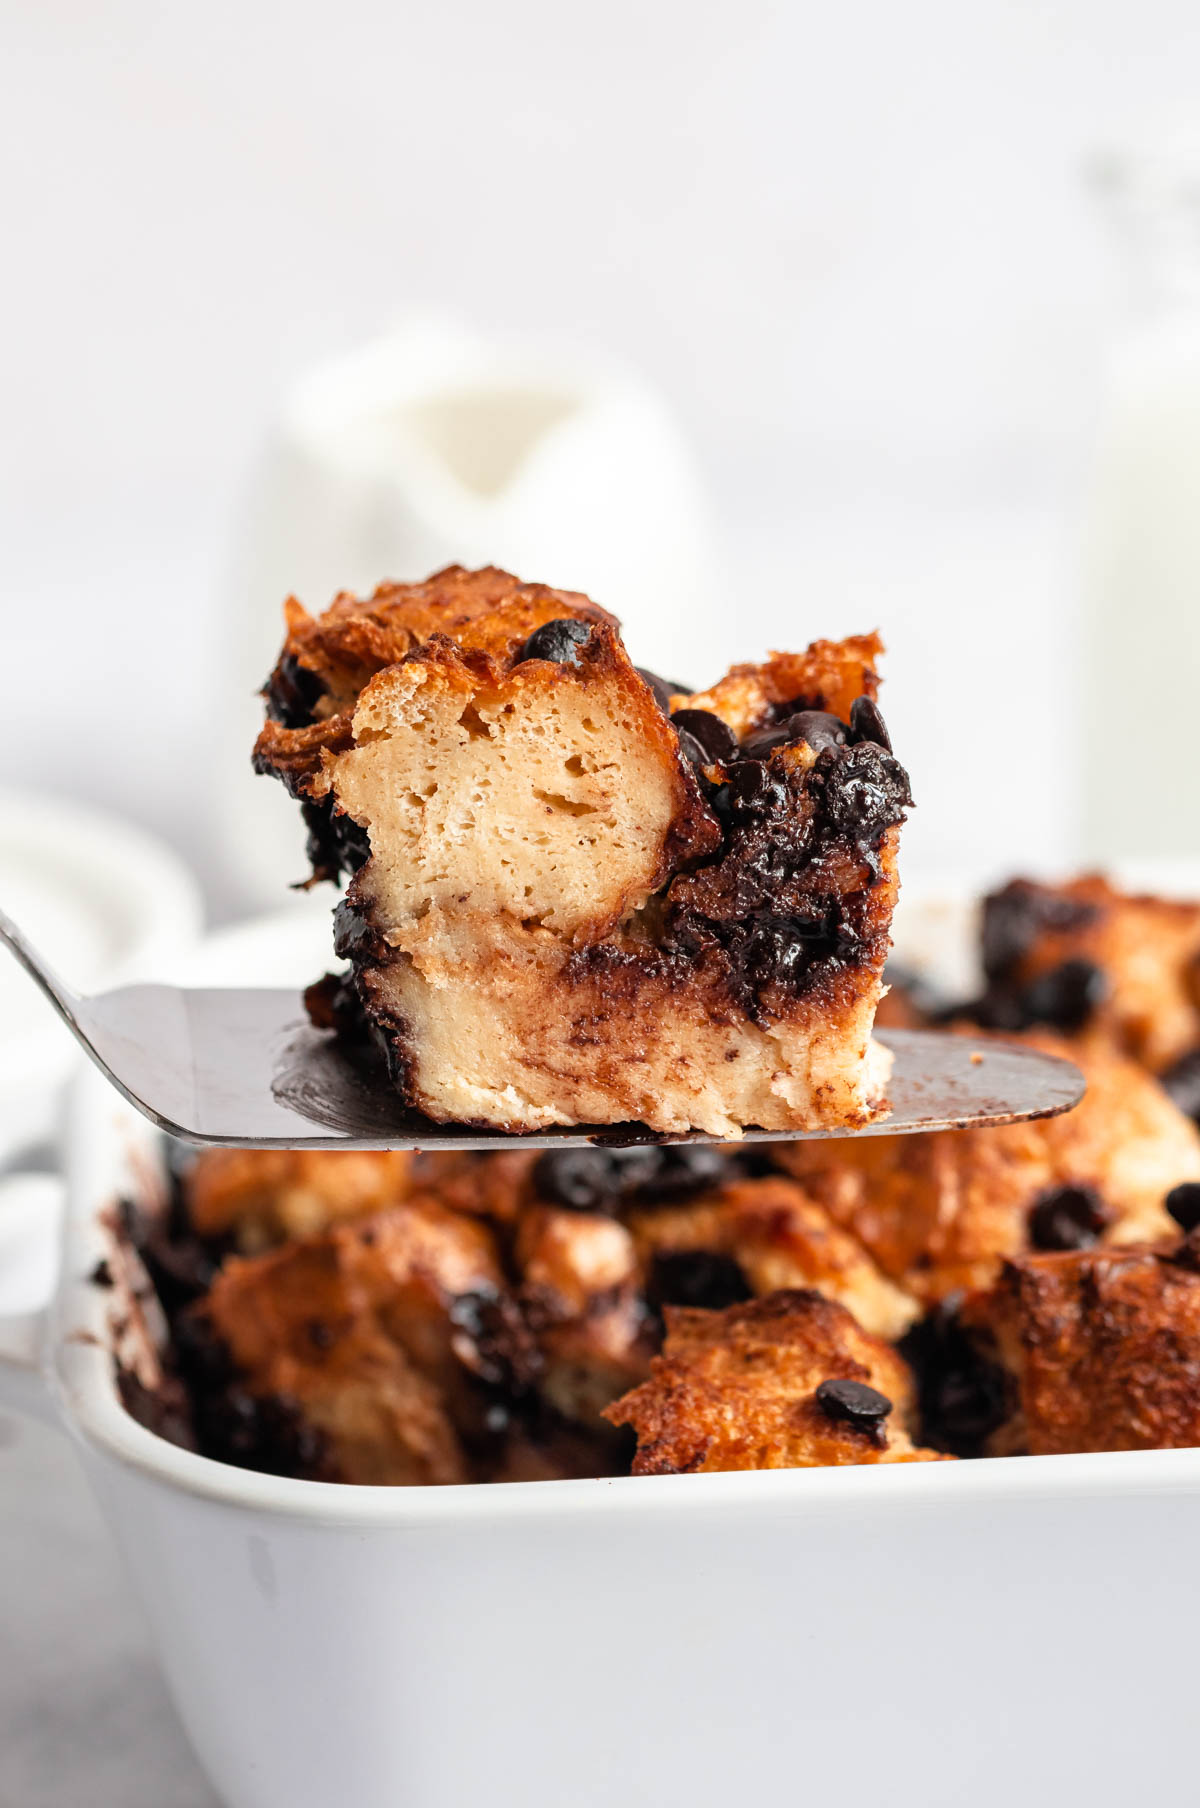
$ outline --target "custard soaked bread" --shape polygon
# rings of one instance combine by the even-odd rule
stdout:
[[[406,1101],[436,1119],[520,1129],[639,1120],[660,1131],[737,1136],[743,1128],[860,1127],[884,1109],[887,1057],[870,1039],[897,888],[895,847],[910,793],[875,704],[878,640],[870,635],[735,669],[709,691],[691,696],[632,666],[612,618],[580,595],[522,584],[504,572],[450,569],[417,586],[385,586],[366,602],[343,595],[318,619],[289,603],[287,644],[266,691],[270,716],[256,746],[256,766],[281,778],[302,803],[314,877],[353,876],[337,913],[336,946],[350,973],[312,990],[313,1019],[350,1036],[370,1028]]]

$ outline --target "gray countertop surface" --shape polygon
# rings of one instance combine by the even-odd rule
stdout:
[[[41,1426],[0,1413],[0,1796],[0,1808],[220,1808],[187,1743],[166,1689],[141,1612],[67,1438]]]

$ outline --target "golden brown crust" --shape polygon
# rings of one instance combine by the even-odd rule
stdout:
[[[323,766],[322,753],[344,751],[353,745],[353,714],[358,699],[376,675],[418,653],[427,659],[453,657],[461,666],[499,681],[513,654],[536,628],[553,619],[585,620],[615,638],[617,620],[581,594],[526,584],[496,567],[472,571],[453,565],[416,584],[382,583],[367,600],[342,592],[320,616],[314,617],[293,597],[285,604],[286,639],[266,694],[297,667],[318,681],[322,692],[315,705],[319,721],[292,727],[273,719],[265,723],[254,753],[256,766],[289,778],[293,789],[309,793]]]
[[[1080,1106],[1064,1116],[994,1129],[828,1143],[781,1144],[776,1158],[834,1218],[859,1238],[887,1275],[921,1299],[933,1303],[958,1288],[988,1286],[1004,1261],[1030,1248],[1030,1212],[1046,1194],[1061,1186],[1094,1188],[1108,1216],[1104,1240],[1118,1244],[1166,1235],[1172,1227],[1162,1201],[1172,1186],[1200,1178],[1200,1134],[1139,1067],[1098,1048],[1082,1052],[1047,1034],[1013,1038],[1080,1062],[1089,1088]]]
[[[1180,1260],[1178,1247],[1107,1249],[1026,1256],[1006,1267],[995,1290],[970,1298],[963,1309],[962,1322],[1008,1370],[1014,1389],[1014,1415],[991,1442],[996,1453],[1024,1450],[1036,1454],[1200,1446],[1200,1279],[1193,1251],[1185,1245]]]
[[[807,708],[824,710],[847,721],[855,699],[864,695],[874,700],[878,693],[876,665],[884,649],[879,634],[853,636],[841,641],[817,640],[801,653],[772,652],[763,666],[744,664],[733,667],[718,683],[706,691],[672,699],[672,706],[705,709],[719,715],[740,736],[759,725],[773,708],[803,697]]]
[[[519,1340],[494,1245],[486,1226],[426,1198],[413,1198],[389,1210],[253,1258],[227,1260],[202,1308],[250,1392],[292,1401],[328,1441],[335,1475],[350,1482],[444,1482],[468,1479],[470,1467],[459,1436],[478,1430],[485,1405],[472,1383],[499,1358],[482,1337],[480,1321],[489,1317],[493,1335],[509,1331]]]
[[[632,1425],[639,1439],[634,1474],[663,1474],[929,1460],[936,1454],[914,1448],[903,1426],[911,1404],[911,1381],[899,1356],[880,1341],[868,1336],[845,1309],[813,1292],[789,1291],[717,1312],[668,1308],[665,1352],[653,1362],[650,1379],[605,1411],[612,1423]],[[892,1412],[874,1428],[858,1428],[830,1416],[817,1399],[817,1388],[832,1380],[860,1381],[892,1401]]]
[[[319,618],[312,617],[294,597],[286,605],[287,634],[283,652],[325,680],[335,700],[350,701],[374,673],[397,662],[438,635],[468,650],[502,662],[538,627],[551,620],[573,618],[616,629],[615,618],[581,594],[523,582],[495,566],[472,571],[451,565],[416,584],[383,583],[365,600],[342,592]]]

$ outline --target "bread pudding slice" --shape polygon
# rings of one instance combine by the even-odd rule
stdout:
[[[991,1454],[1045,1454],[1200,1446],[1200,1247],[1191,1236],[1181,1244],[1030,1255],[1008,1265],[994,1290],[968,1299],[959,1320],[985,1360],[997,1362],[1008,1379],[1007,1413],[986,1446]]]
[[[890,1279],[926,1303],[936,1303],[957,1289],[989,1286],[1005,1260],[1031,1249],[1059,1249],[1152,1240],[1172,1231],[1164,1198],[1179,1183],[1200,1181],[1200,1134],[1141,1067],[1098,1046],[1069,1047],[1046,1033],[1017,1038],[1053,1054],[1069,1055],[1084,1071],[1088,1089],[1077,1108],[1059,1117],[994,1128],[845,1141],[780,1144],[773,1156],[837,1222],[850,1229]]]
[[[759,1300],[716,1311],[668,1307],[665,1351],[653,1361],[650,1379],[605,1411],[612,1423],[633,1425],[639,1443],[632,1471],[644,1475],[936,1460],[936,1453],[915,1448],[905,1427],[912,1403],[912,1381],[901,1358],[885,1344],[865,1333],[845,1308],[811,1291],[781,1291]]]
[[[369,1029],[405,1102],[437,1120],[528,1130],[559,1124],[639,1121],[662,1133],[861,1126],[885,1110],[886,1054],[870,1039],[895,899],[897,832],[911,797],[875,704],[878,639],[870,635],[735,669],[708,692],[687,695],[631,665],[613,619],[586,599],[491,571],[449,569],[419,585],[386,585],[365,602],[343,595],[318,619],[289,602],[287,643],[266,691],[270,716],[254,752],[258,768],[282,779],[302,803],[314,877],[352,876],[336,918],[335,945],[350,971],[309,995],[314,1021],[351,1037]]]

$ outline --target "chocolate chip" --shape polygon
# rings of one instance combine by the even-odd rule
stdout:
[[[656,1163],[654,1171],[640,1182],[635,1190],[638,1201],[652,1204],[677,1202],[720,1184],[725,1177],[729,1164],[725,1153],[718,1147],[697,1144],[666,1147],[655,1151]]]
[[[1045,1251],[1066,1251],[1086,1249],[1094,1245],[1111,1220],[1111,1214],[1093,1187],[1082,1185],[1063,1185],[1043,1193],[1031,1209],[1029,1216],[1029,1235],[1034,1248]]]
[[[509,1403],[524,1395],[536,1381],[541,1359],[528,1326],[515,1300],[505,1292],[483,1288],[453,1297],[447,1312],[455,1333],[451,1348],[464,1367],[490,1388],[497,1389]]]
[[[855,741],[871,743],[879,746],[889,753],[893,752],[892,743],[882,716],[875,702],[865,694],[855,699],[851,707],[849,724],[851,735]]]
[[[614,1152],[598,1149],[565,1149],[548,1151],[539,1157],[532,1174],[534,1188],[541,1198],[570,1210],[595,1211],[608,1207],[621,1192],[619,1165]]]
[[[1068,1032],[1080,1031],[1107,996],[1108,982],[1104,972],[1092,961],[1076,956],[1039,975],[1024,988],[1021,998],[1030,1021],[1045,1023]]]
[[[1200,1049],[1194,1049],[1185,1054],[1159,1076],[1160,1082],[1178,1108],[1200,1124]]]
[[[682,709],[673,714],[672,721],[682,736],[685,731],[699,743],[706,756],[706,763],[728,763],[736,757],[738,748],[737,740],[732,730],[720,717],[708,711],[696,709]]]
[[[984,899],[981,928],[982,961],[986,978],[994,983],[1008,978],[1028,952],[1038,933],[1038,919],[1030,908],[1024,891],[1011,885]]]
[[[342,974],[328,973],[303,991],[303,1002],[310,1021],[315,1028],[333,1033],[343,1044],[362,1043],[368,1035],[368,1023],[350,973]]]
[[[760,729],[749,736],[742,742],[739,751],[739,758],[746,760],[765,760],[772,751],[789,743],[792,738],[786,722],[777,725]]]
[[[191,1312],[181,1312],[173,1316],[171,1330],[176,1364],[181,1374],[193,1388],[208,1391],[226,1386],[233,1378],[235,1370],[228,1347],[218,1335],[202,1308]]]
[[[608,1151],[609,1159],[614,1163],[617,1185],[622,1196],[639,1194],[643,1188],[653,1185],[661,1173],[665,1157],[668,1152],[653,1144],[642,1144],[621,1148],[613,1148]]]
[[[139,1253],[165,1311],[173,1313],[200,1297],[211,1286],[216,1274],[216,1264],[209,1250],[196,1236],[171,1237],[156,1228],[139,1247]]]
[[[741,816],[761,814],[781,806],[786,796],[786,788],[782,781],[758,760],[743,758],[731,768],[727,782],[731,808],[732,814]]]
[[[198,1438],[203,1454],[250,1469],[275,1475],[313,1476],[320,1470],[325,1448],[323,1436],[305,1420],[297,1402],[282,1394],[255,1396],[234,1385],[218,1395],[198,1399],[195,1410]]]
[[[333,795],[322,800],[303,799],[300,810],[307,829],[307,856],[315,878],[337,882],[343,870],[353,875],[370,857],[369,833],[347,813],[335,809]]]
[[[151,1386],[146,1386],[134,1372],[117,1361],[115,1376],[122,1404],[134,1419],[156,1435],[185,1449],[195,1451],[197,1446],[190,1406],[185,1390],[178,1379],[162,1373]]]
[[[106,1258],[100,1258],[89,1273],[88,1278],[92,1284],[105,1289],[112,1289],[115,1283],[110,1264]]]
[[[835,1378],[821,1382],[816,1391],[816,1400],[824,1415],[832,1421],[847,1424],[856,1429],[874,1432],[882,1429],[882,1421],[893,1411],[893,1404],[889,1398],[877,1390],[856,1380]]]
[[[286,728],[295,729],[313,722],[316,703],[325,692],[325,684],[316,672],[301,664],[294,654],[287,653],[282,657],[263,688],[270,716]]]
[[[705,1145],[666,1147],[649,1144],[620,1148],[552,1150],[542,1155],[533,1168],[532,1181],[539,1198],[568,1209],[586,1211],[614,1211],[621,1201],[635,1200],[640,1204],[674,1203],[720,1183],[729,1164],[722,1150]]]
[[[647,1286],[647,1297],[653,1308],[674,1305],[720,1310],[752,1298],[752,1291],[739,1264],[728,1255],[702,1250],[660,1251],[654,1257]]]
[[[982,924],[982,955],[985,974],[991,983],[1008,979],[1031,949],[1039,936],[1044,932],[1074,933],[1095,920],[1097,913],[1095,905],[1062,895],[1027,880],[1014,880],[984,900]]]
[[[672,683],[647,668],[636,667],[638,674],[651,690],[661,711],[668,716],[671,714],[671,699],[673,695],[690,694],[692,687],[681,683]]]
[[[815,750],[846,744],[849,732],[845,723],[833,713],[817,710],[803,710],[791,716],[786,725],[790,740],[802,740]]]
[[[978,1455],[987,1439],[1003,1424],[1009,1410],[1009,1383],[1002,1368],[968,1352],[965,1342],[958,1366],[948,1366],[930,1378],[921,1393],[923,1439],[936,1448],[961,1456]]]
[[[822,750],[815,767],[824,781],[824,809],[829,822],[838,833],[854,837],[860,844],[877,845],[886,829],[902,821],[905,809],[913,804],[906,772],[897,760],[873,742],[863,742],[851,748]]]
[[[1171,1265],[1193,1274],[1200,1274],[1200,1232],[1192,1231],[1185,1234],[1178,1248],[1165,1258]]]
[[[1184,1182],[1171,1189],[1166,1196],[1164,1203],[1169,1214],[1184,1232],[1190,1232],[1200,1227],[1200,1182]]]
[[[515,655],[517,661],[537,659],[559,664],[577,665],[580,647],[590,638],[591,628],[588,623],[574,618],[561,618],[544,623],[531,634]]]
[[[748,974],[759,985],[792,982],[807,970],[819,945],[825,941],[827,926],[824,918],[817,919],[769,917],[756,922],[742,942],[742,959]]]
[[[918,1384],[921,1443],[963,1458],[981,1455],[986,1441],[1009,1416],[1011,1385],[1005,1371],[986,1357],[964,1333],[958,1320],[963,1294],[953,1292],[906,1334],[899,1344],[900,1353],[914,1370]]]
[[[763,760],[779,747],[803,741],[817,751],[846,745],[851,733],[838,717],[829,712],[804,708],[773,724],[757,730],[741,744],[738,757],[742,759]],[[871,740],[879,737],[868,735],[858,738]]]
[[[678,729],[678,735],[680,751],[683,755],[692,765],[703,766],[709,764],[709,757],[705,750],[696,737],[685,729]]]

